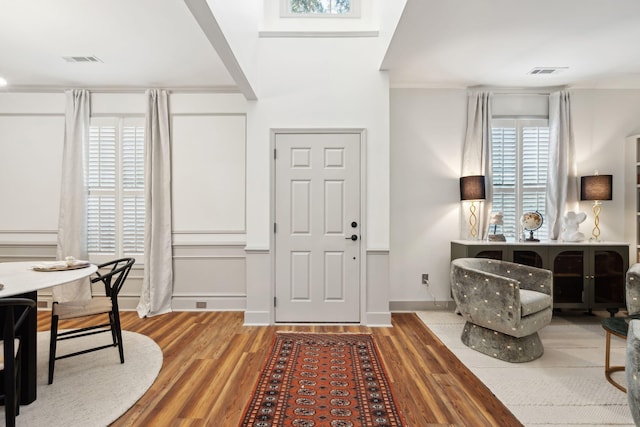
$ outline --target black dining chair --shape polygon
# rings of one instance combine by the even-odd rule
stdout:
[[[20,361],[20,357],[22,349],[22,341],[17,331],[26,319],[28,314],[31,309],[35,308],[36,304],[34,300],[23,298],[2,298],[0,301],[0,312],[3,323],[2,330],[2,339],[0,343],[3,359],[0,363],[0,370],[3,376],[5,417],[6,426],[9,427],[15,426],[16,417],[19,413],[20,405],[21,366]]]
[[[124,284],[135,261],[135,258],[121,258],[97,266],[96,276],[91,278],[91,283],[103,282],[105,295],[93,295],[91,299],[86,301],[54,302],[52,310],[49,362],[48,383],[52,384],[54,375],[55,361],[61,359],[117,346],[119,350],[120,362],[124,364],[124,354],[118,304],[118,295]],[[56,355],[58,341],[76,338],[104,332],[111,332],[112,338],[112,343],[82,350],[60,356]],[[71,330],[59,333],[58,329],[59,321],[84,317],[93,317],[99,322],[103,322],[104,314],[108,315],[108,322]]]

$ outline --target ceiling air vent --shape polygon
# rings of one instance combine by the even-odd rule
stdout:
[[[66,56],[62,58],[67,62],[76,63],[91,63],[104,62],[95,56]]]
[[[566,70],[569,67],[536,67],[527,73],[527,74],[534,75],[546,75],[557,74],[562,71]]]

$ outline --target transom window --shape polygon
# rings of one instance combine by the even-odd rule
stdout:
[[[281,0],[281,15],[284,17],[320,17],[324,16],[335,17],[355,17],[359,16],[359,6],[360,0]]]
[[[545,219],[546,190],[549,154],[549,133],[548,120],[502,119],[493,119],[492,124],[492,189],[493,193],[492,204],[492,212],[502,212],[504,216],[503,234],[509,239],[517,241],[523,237],[523,231],[520,224],[520,219],[525,212],[539,211]],[[543,221],[543,226],[533,234],[540,240],[548,239],[548,224]]]
[[[144,230],[145,214],[144,191],[144,118],[91,118],[88,152],[88,187],[89,193],[87,201],[88,242],[88,250],[92,259],[98,262],[116,257],[142,255],[144,251]]]

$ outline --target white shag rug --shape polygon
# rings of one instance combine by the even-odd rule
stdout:
[[[133,332],[123,331],[123,337],[125,364],[120,363],[117,347],[98,351],[56,361],[54,380],[52,385],[47,385],[48,367],[49,332],[38,332],[37,397],[36,402],[21,406],[19,415],[15,421],[18,426],[76,427],[107,426],[118,418],[137,402],[155,381],[163,362],[163,354],[158,345],[149,337]],[[86,348],[108,342],[111,338],[110,332],[96,335],[58,342],[58,355],[74,352],[72,348]],[[4,423],[4,406],[0,410],[0,423]]]
[[[610,384],[604,376],[605,344],[605,333],[600,323],[601,317],[585,315],[579,312],[554,314],[551,324],[541,330],[539,334],[544,346],[544,354],[540,359],[526,363],[509,363],[485,355],[469,348],[460,341],[464,320],[451,311],[423,311],[416,313],[426,325],[509,409],[525,426],[547,427],[576,426],[635,426],[627,402],[627,395]],[[626,342],[612,335],[611,346],[611,365],[624,365]],[[613,374],[617,381],[624,385],[624,371]]]

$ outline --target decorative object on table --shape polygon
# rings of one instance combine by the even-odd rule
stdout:
[[[105,296],[93,295],[91,299],[86,301],[54,302],[52,308],[48,383],[52,384],[56,360],[87,353],[112,347],[119,347],[120,362],[124,364],[124,353],[118,303],[118,295],[124,284],[135,260],[134,258],[120,258],[97,266],[96,276],[91,278],[91,284],[101,282],[104,286]],[[57,341],[87,336],[103,332],[110,332],[112,337],[112,343],[60,356],[56,355]],[[108,316],[108,323],[103,323],[63,332],[58,332],[58,326],[59,320],[104,316]]]
[[[21,326],[27,319],[28,312],[36,307],[35,301],[27,298],[2,298],[0,301],[0,307],[4,313],[2,332],[2,338],[0,341],[0,347],[2,347],[0,354],[3,358],[0,370],[2,374],[4,395],[2,397],[4,401],[5,413],[5,422],[7,427],[14,427],[16,424],[16,417],[20,411],[20,386],[22,379],[22,370],[20,365],[21,361],[19,356],[22,351],[22,339],[15,334],[19,332]]]
[[[551,271],[521,264],[484,258],[458,258],[451,262],[450,275],[452,294],[462,317],[466,320],[461,339],[464,344],[475,350],[495,358],[509,362],[528,362],[541,356],[544,350],[537,331],[550,323],[553,311],[552,305],[553,283]]]
[[[521,218],[521,223],[523,230],[528,231],[530,236],[525,239],[526,241],[539,242],[539,239],[534,238],[533,233],[535,231],[542,227],[543,223],[543,218],[540,212],[536,211],[532,212],[525,212]]]
[[[576,213],[572,211],[568,211],[563,218],[563,230],[561,234],[561,240],[568,242],[575,242],[584,240],[586,238],[582,232],[579,232],[579,224],[586,220],[586,213],[582,212]]]
[[[43,262],[35,265],[32,267],[34,271],[48,272],[51,271],[63,271],[84,268],[88,267],[90,264],[90,262],[85,260],[78,260],[73,257],[66,257],[65,260],[47,262]]]
[[[595,201],[592,209],[594,214],[594,227],[592,231],[592,236],[591,240],[599,241],[600,232],[599,223],[599,216],[601,209],[601,201],[606,200],[612,200],[612,175],[599,175],[596,170],[596,174],[591,176],[581,176],[581,183],[580,200],[587,201]]]
[[[483,200],[486,198],[485,185],[485,176],[481,175],[475,175],[471,176],[460,177],[460,197],[461,201],[470,201],[470,214],[469,221],[471,237],[474,241],[477,237],[477,219],[475,202]]]
[[[351,333],[342,334],[328,333],[291,333],[278,332],[260,374],[239,426],[288,426],[292,425],[309,426],[316,425],[331,426],[406,426],[397,407],[383,363],[372,335]]]
[[[503,212],[492,212],[489,223],[489,230],[490,232],[493,225],[493,233],[487,233],[487,239],[490,241],[503,241],[501,242],[507,241],[503,233],[497,234],[497,228],[499,225],[502,229],[503,223]]]

